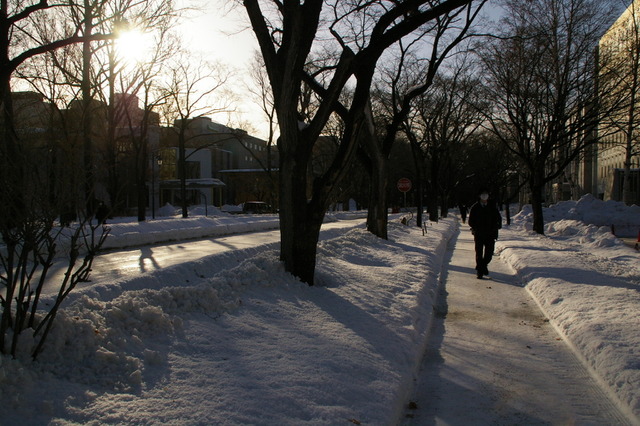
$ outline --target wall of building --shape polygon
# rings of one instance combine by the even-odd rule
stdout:
[[[635,41],[640,32],[640,0],[634,0],[603,36],[599,42],[600,78],[601,104],[606,107],[622,100],[629,102],[629,91],[633,86],[633,74],[640,72],[637,66],[633,65],[638,54],[638,47]],[[626,166],[630,167],[633,180],[630,187],[637,187],[637,171],[640,166],[640,157],[632,155],[630,164],[626,164],[628,131],[627,124],[630,118],[630,109],[626,106],[613,111],[601,121],[598,131],[600,139],[598,148],[596,186],[598,195],[606,200],[622,200],[622,173]],[[633,137],[633,150],[638,151],[640,144],[637,128]],[[640,203],[640,192],[634,190],[630,202]],[[640,102],[636,101],[636,111],[640,111]],[[634,121],[640,119],[640,117],[632,117]]]

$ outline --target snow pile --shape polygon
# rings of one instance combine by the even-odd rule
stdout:
[[[588,194],[577,201],[563,201],[542,210],[545,224],[558,221],[569,220],[578,221],[588,225],[593,225],[599,228],[604,227],[610,232],[614,230],[616,235],[627,237],[636,237],[640,229],[640,207],[635,205],[628,206],[621,202],[611,200],[603,201]],[[527,229],[531,230],[533,219],[532,205],[527,205],[512,219],[517,223],[525,225]]]
[[[609,227],[604,226],[586,225],[580,221],[568,219],[569,220],[559,220],[545,225],[545,235],[559,237],[566,237],[574,240],[581,244],[596,247],[611,247],[623,245],[625,244],[614,235]]]
[[[40,372],[52,371],[73,382],[106,386],[122,392],[133,392],[142,386],[142,373],[146,363],[156,364],[166,356],[166,346],[161,351],[149,349],[148,342],[167,344],[179,333],[184,333],[182,316],[194,313],[200,313],[216,317],[240,307],[242,293],[250,286],[301,285],[275,261],[273,253],[252,258],[218,276],[190,285],[190,282],[164,282],[160,288],[124,291],[112,300],[104,300],[84,294],[69,307],[61,312],[52,331],[38,365]],[[19,352],[21,360],[28,360],[34,342],[23,341]],[[24,378],[19,376],[23,369],[6,375],[19,387]],[[14,389],[10,394],[20,394],[22,390]],[[3,383],[4,390],[9,391],[7,383]]]

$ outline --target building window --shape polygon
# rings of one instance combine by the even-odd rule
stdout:
[[[161,149],[158,154],[161,158],[162,162],[162,166],[160,168],[160,180],[166,180],[177,179],[177,150],[173,149]]]
[[[186,165],[185,171],[186,179],[198,179],[201,177],[200,170],[200,162],[194,161],[187,161],[185,167]]]

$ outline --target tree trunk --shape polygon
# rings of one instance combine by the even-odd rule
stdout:
[[[81,87],[83,108],[82,113],[83,156],[84,168],[84,186],[86,215],[89,219],[95,212],[93,160],[93,143],[92,132],[93,122],[92,118],[93,114],[91,78],[91,68],[92,50],[90,41],[83,41],[83,57],[82,76]],[[84,1],[84,36],[90,36],[93,30],[92,13],[92,5],[86,0]]]
[[[416,189],[416,195],[417,199],[416,202],[417,207],[416,222],[417,227],[422,227],[423,220],[424,200],[424,184],[423,180],[424,172],[423,173],[424,160],[422,150],[413,134],[408,134],[409,137],[415,171]]]
[[[623,187],[623,193],[622,200],[625,204],[630,205],[635,201],[631,199],[631,187],[630,182],[631,168],[631,164],[634,145],[634,136],[636,124],[635,115],[635,104],[636,100],[635,91],[633,89],[631,97],[631,104],[628,113],[628,119],[626,124],[625,159],[624,164]],[[638,87],[635,81],[637,73],[634,73],[634,87]]]
[[[434,150],[432,150],[431,155],[431,168],[430,172],[431,176],[430,183],[430,188],[428,202],[428,206],[429,217],[430,221],[434,222],[438,222],[439,217],[438,206],[438,198],[439,176],[439,160],[437,152]]]
[[[1,111],[0,124],[4,140],[0,141],[0,184],[3,188],[0,192],[0,231],[6,245],[5,249],[7,253],[7,264],[14,264],[12,259],[17,241],[10,238],[10,232],[15,225],[15,220],[22,217],[20,202],[21,191],[19,186],[12,186],[19,183],[14,172],[19,161],[14,157],[18,147],[13,125],[13,111],[9,81],[3,82],[1,104]],[[11,327],[12,317],[11,306],[14,296],[13,291],[14,285],[8,284],[0,302],[2,306],[2,315],[0,319],[0,353],[4,353],[5,339],[5,331]],[[13,268],[9,268],[5,274],[5,281],[10,284],[13,280]]]
[[[108,109],[107,150],[108,186],[108,190],[111,206],[111,211],[117,214],[124,213],[123,203],[120,200],[120,184],[118,172],[118,149],[116,139],[116,133],[117,121],[121,113],[116,111],[115,88],[115,80],[116,76],[115,69],[115,54],[112,48],[109,53],[108,96]]]
[[[627,158],[624,163],[623,176],[623,188],[622,201],[628,205],[632,204],[631,195],[630,185],[631,179],[631,158]]]
[[[438,199],[435,191],[430,191],[428,197],[428,203],[427,201],[428,208],[427,208],[429,216],[429,220],[433,222],[438,222],[439,217],[438,206]]]
[[[314,277],[315,273],[317,246],[319,238],[319,234],[324,216],[324,211],[310,211],[306,208],[307,212],[301,212],[308,219],[304,220],[299,220],[294,223],[294,233],[296,237],[293,241],[292,249],[295,254],[295,261],[290,272],[304,282],[311,286],[315,283]]]
[[[380,154],[372,158],[373,164],[370,177],[369,206],[367,221],[367,230],[377,236],[386,239],[388,238],[388,170],[387,161]]]
[[[505,211],[506,225],[511,225],[510,206],[508,201],[505,205]]]
[[[137,209],[138,221],[142,222],[146,220],[146,204],[148,193],[146,184],[147,178],[146,180],[147,162],[147,151],[145,142],[142,138],[140,141],[140,148],[137,152],[137,157],[136,161],[137,165],[136,169],[137,191]]]
[[[416,195],[417,199],[416,206],[416,226],[421,228],[423,223],[423,212],[424,208],[423,195],[424,190],[421,175],[421,173],[417,171],[416,176]]]
[[[368,158],[369,164],[368,170],[370,175],[369,190],[369,206],[367,218],[367,230],[377,236],[384,239],[388,239],[388,161],[389,153],[384,151],[384,142],[379,139],[376,134],[375,124],[369,100],[367,100],[362,111],[362,120],[358,125],[361,132],[355,132],[362,135],[357,138],[360,144],[363,148]]]
[[[2,97],[0,101],[0,127],[4,141],[0,141],[0,185],[1,189],[0,204],[0,231],[4,232],[10,230],[25,217],[25,196],[23,187],[25,172],[24,156],[15,130],[14,123],[13,105],[9,81],[5,81],[3,89]]]
[[[186,189],[186,157],[185,138],[184,133],[182,130],[181,132],[179,145],[178,168],[180,184],[180,192],[182,213],[182,217],[187,219],[188,215],[187,190]]]
[[[626,131],[624,172],[623,183],[623,196],[622,200],[625,204],[630,205],[635,201],[631,199],[630,173],[632,157],[634,149],[634,143],[635,129],[637,125],[636,109],[637,89],[638,91],[639,81],[638,59],[634,54],[632,69],[632,78],[629,103],[627,115]]]
[[[444,204],[444,200],[443,200],[440,206],[440,217],[442,218],[446,218],[448,214],[448,207]]]
[[[288,125],[280,126],[283,131],[278,141],[280,153],[280,207],[281,257],[286,270],[310,285],[314,284],[317,245],[321,226],[333,191],[347,172],[357,146],[363,126],[363,119],[361,114],[345,132],[348,136],[342,142],[350,148],[341,153],[344,164],[335,174],[328,173],[315,179],[309,195],[308,172],[313,144],[309,142],[310,136],[303,130],[291,131],[298,126],[296,117],[296,126]],[[286,122],[292,116],[284,115],[280,122]]]
[[[531,179],[530,188],[532,200],[531,200],[533,215],[533,231],[544,236],[544,217],[543,219],[544,185],[543,180],[536,176]]]
[[[281,240],[280,259],[284,262],[286,270],[304,282],[310,285],[314,284],[317,245],[319,238],[320,227],[324,218],[325,209],[317,209],[315,203],[309,203],[307,199],[307,174],[305,161],[299,162],[294,160],[290,157],[281,158],[280,175],[280,224]]]
[[[441,202],[440,209],[441,217],[445,219],[448,215],[448,211],[449,207],[448,202],[448,195],[444,193],[441,196]]]

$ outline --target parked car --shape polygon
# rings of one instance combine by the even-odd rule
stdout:
[[[271,206],[265,202],[259,201],[249,201],[244,203],[242,209],[243,213],[250,214],[259,214],[272,213],[273,211]]]
[[[226,204],[221,207],[221,211],[226,213],[233,214],[239,214],[243,213],[242,208],[240,205],[230,205]]]

